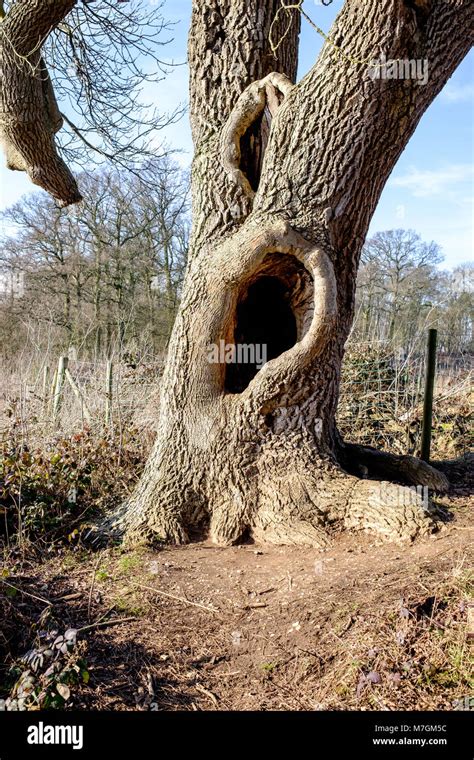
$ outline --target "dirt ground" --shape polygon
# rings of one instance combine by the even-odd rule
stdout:
[[[79,629],[77,639],[88,680],[72,686],[65,707],[93,710],[288,710],[455,709],[474,693],[472,643],[468,633],[469,604],[472,600],[473,556],[472,500],[461,490],[442,503],[453,515],[437,534],[409,546],[381,543],[366,535],[340,535],[329,549],[244,545],[223,549],[204,542],[152,552],[145,549],[128,552],[115,548],[92,553],[80,548],[56,551],[39,562],[10,554],[3,569],[4,613],[0,641],[5,657],[0,676],[0,697],[5,697],[12,666],[48,632],[63,633],[66,628]]]

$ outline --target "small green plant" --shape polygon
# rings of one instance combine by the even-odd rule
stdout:
[[[135,604],[133,600],[125,596],[120,596],[115,599],[115,605],[117,609],[121,612],[131,616],[136,616],[138,617],[144,614],[144,609],[139,604]]]
[[[128,573],[133,570],[140,566],[141,562],[141,558],[136,554],[133,553],[122,556],[119,561],[119,566],[120,570],[124,573]]]

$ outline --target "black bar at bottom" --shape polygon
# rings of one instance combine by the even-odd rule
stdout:
[[[453,758],[471,760],[474,756],[473,712],[466,711],[405,713],[401,712],[266,712],[250,713],[202,712],[198,713],[144,712],[45,712],[0,712],[0,760],[16,760],[20,758],[109,758],[133,755],[136,759],[186,753],[223,758],[229,753],[240,754],[247,759],[250,755],[289,752],[292,758],[302,755],[312,758],[341,757],[358,755],[374,757]]]

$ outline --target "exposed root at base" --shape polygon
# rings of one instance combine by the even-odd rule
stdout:
[[[339,454],[341,462],[349,472],[372,479],[395,481],[411,485],[422,485],[441,493],[446,492],[449,488],[449,482],[446,475],[427,463],[415,457],[408,455],[396,455],[366,446],[344,442],[341,446]]]
[[[362,530],[391,541],[412,541],[437,530],[436,508],[430,503],[425,489],[412,488],[421,484],[443,492],[449,486],[446,477],[429,465],[412,457],[398,457],[366,447],[344,444],[345,465],[350,459],[352,469],[366,467],[364,474],[378,475],[379,480],[355,477],[327,460],[314,460],[311,449],[303,444],[296,448],[285,446],[260,453],[259,470],[250,481],[235,474],[232,480],[221,479],[206,496],[193,494],[195,502],[187,505],[182,487],[166,478],[136,492],[129,502],[100,526],[92,542],[121,539],[126,545],[167,543],[178,544],[187,543],[194,532],[202,529],[204,517],[212,542],[222,546],[236,544],[247,534],[259,542],[288,545],[327,546],[333,533],[345,530]],[[410,483],[411,487],[401,485],[400,480]]]

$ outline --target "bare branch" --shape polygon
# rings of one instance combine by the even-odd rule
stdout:
[[[50,30],[62,20],[75,4],[76,0],[28,0],[13,3],[0,26],[0,66],[2,73],[0,96],[0,139],[5,151],[8,168],[27,172],[33,182],[49,192],[63,205],[78,202],[81,197],[74,178],[57,151],[54,136],[61,124],[59,113],[50,80],[41,55],[41,48]]]
[[[160,34],[168,28],[161,15],[161,4],[156,4],[150,9],[143,0],[126,6],[107,0],[96,3],[80,3],[76,0],[13,0],[7,6],[5,18],[1,25],[0,63],[2,68],[0,134],[7,158],[7,166],[12,169],[27,171],[31,180],[51,193],[63,206],[81,199],[74,179],[59,154],[71,164],[90,165],[91,160],[114,162],[138,175],[143,161],[170,151],[155,144],[159,130],[180,118],[184,111],[181,106],[169,114],[162,114],[143,101],[141,91],[144,85],[160,81],[171,66],[160,59],[157,51],[170,40],[163,40]],[[57,146],[53,137],[64,123],[56,101],[60,103],[67,129],[60,133]]]

